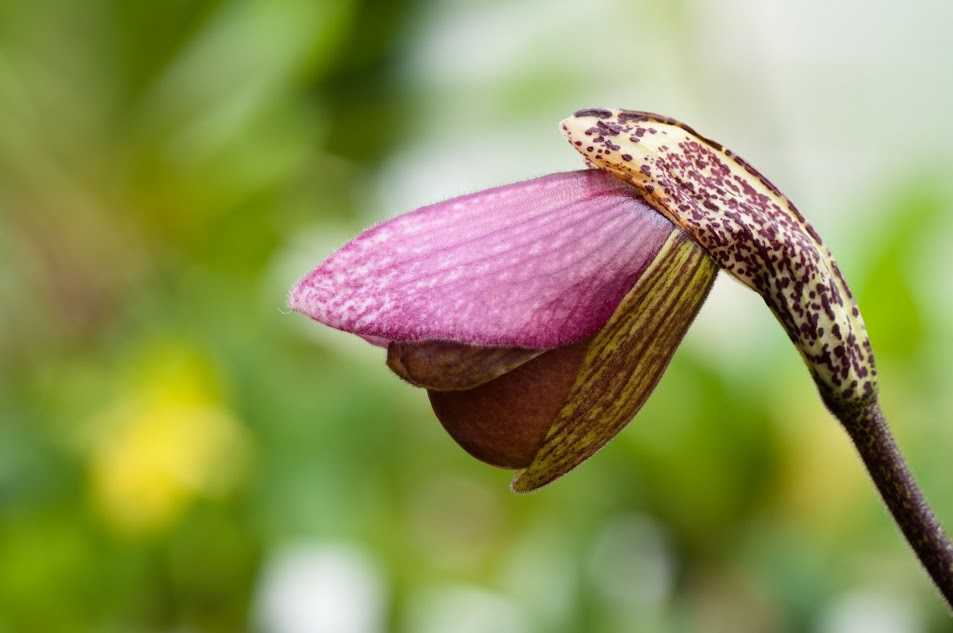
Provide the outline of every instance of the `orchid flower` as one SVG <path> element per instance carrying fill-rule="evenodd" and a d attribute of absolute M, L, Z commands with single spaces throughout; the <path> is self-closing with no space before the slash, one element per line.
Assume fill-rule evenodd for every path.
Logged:
<path fill-rule="evenodd" d="M 787 197 L 738 155 L 671 118 L 628 110 L 584 109 L 561 123 L 562 133 L 592 169 L 551 175 L 434 204 L 385 222 L 359 235 L 310 272 L 291 290 L 290 307 L 318 321 L 387 348 L 387 364 L 401 378 L 428 391 L 433 411 L 449 433 L 466 451 L 489 464 L 517 470 L 512 488 L 522 493 L 547 484 L 587 459 L 630 421 L 649 397 L 706 297 L 719 268 L 760 293 L 801 354 L 827 407 L 849 433 L 893 517 L 948 603 L 953 607 L 953 547 L 922 497 L 893 440 L 879 406 L 873 353 L 858 306 L 828 248 Z"/>

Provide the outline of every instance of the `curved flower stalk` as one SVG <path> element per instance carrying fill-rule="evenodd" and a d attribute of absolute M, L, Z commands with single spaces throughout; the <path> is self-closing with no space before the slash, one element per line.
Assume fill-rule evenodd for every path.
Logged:
<path fill-rule="evenodd" d="M 953 607 L 953 548 L 924 500 L 897 449 L 878 405 L 875 362 L 860 312 L 828 248 L 791 202 L 774 186 L 738 156 L 671 118 L 625 110 L 587 109 L 561 123 L 564 135 L 595 169 L 547 176 L 435 204 L 380 224 L 352 240 L 302 279 L 291 292 L 290 307 L 326 324 L 387 348 L 387 365 L 407 382 L 427 389 L 435 413 L 452 437 L 470 454 L 493 465 L 517 470 L 512 489 L 527 492 L 549 483 L 589 457 L 627 424 L 648 398 L 705 299 L 719 267 L 760 293 L 804 358 L 824 402 L 849 433 L 892 515 L 949 604 Z"/>

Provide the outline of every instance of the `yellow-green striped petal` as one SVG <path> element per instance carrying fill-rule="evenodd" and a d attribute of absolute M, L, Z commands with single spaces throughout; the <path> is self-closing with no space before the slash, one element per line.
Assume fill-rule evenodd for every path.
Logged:
<path fill-rule="evenodd" d="M 717 273 L 717 266 L 704 250 L 684 233 L 677 231 L 668 240 L 651 266 L 625 297 L 608 322 L 591 343 L 568 396 L 529 466 L 517 473 L 512 485 L 513 491 L 524 492 L 539 488 L 567 472 L 589 457 L 613 437 L 635 416 L 657 384 L 675 351 L 706 297 Z"/>

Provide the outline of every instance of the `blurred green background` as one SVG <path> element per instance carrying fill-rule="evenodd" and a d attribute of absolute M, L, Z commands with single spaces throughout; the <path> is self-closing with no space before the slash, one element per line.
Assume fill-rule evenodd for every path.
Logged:
<path fill-rule="evenodd" d="M 171 0 L 153 3 L 116 0 L 0 2 L 0 633 L 78 631 L 339 633 L 720 632 L 914 633 L 952 631 L 944 608 L 881 506 L 845 436 L 821 406 L 797 354 L 757 296 L 722 278 L 653 398 L 627 430 L 589 462 L 549 488 L 528 497 L 508 492 L 510 474 L 473 461 L 444 434 L 421 393 L 389 373 L 380 350 L 285 311 L 285 294 L 297 278 L 352 235 L 379 219 L 461 193 L 582 165 L 557 132 L 556 122 L 582 106 L 616 106 L 657 111 L 683 120 L 747 157 L 791 196 L 826 238 L 860 299 L 880 365 L 885 409 L 925 491 L 943 522 L 953 527 L 953 382 L 949 374 L 953 335 L 953 125 L 951 3 L 931 0 L 901 3 L 705 1 Z"/>

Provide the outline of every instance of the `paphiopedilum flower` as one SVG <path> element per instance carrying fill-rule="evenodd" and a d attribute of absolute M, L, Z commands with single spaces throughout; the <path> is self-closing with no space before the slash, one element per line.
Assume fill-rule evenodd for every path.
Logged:
<path fill-rule="evenodd" d="M 643 112 L 587 108 L 560 124 L 564 135 L 594 169 L 548 176 L 435 204 L 382 223 L 349 242 L 300 281 L 291 292 L 290 306 L 321 322 L 387 347 L 387 365 L 405 380 L 428 390 L 434 411 L 450 434 L 471 454 L 496 466 L 517 469 L 513 490 L 526 491 L 543 486 L 589 457 L 626 425 L 650 395 L 703 302 L 719 267 L 759 293 L 802 355 L 825 403 L 847 430 L 895 520 L 948 602 L 953 606 L 953 550 L 903 462 L 879 408 L 874 358 L 860 312 L 830 251 L 790 200 L 745 160 L 673 119 Z"/>
<path fill-rule="evenodd" d="M 599 170 L 555 174 L 438 203 L 382 223 L 352 240 L 311 272 L 291 291 L 290 306 L 332 327 L 354 333 L 387 348 L 387 365 L 405 380 L 428 390 L 434 411 L 453 438 L 472 455 L 496 466 L 519 469 L 513 489 L 532 490 L 567 472 L 602 446 L 633 417 L 652 391 L 709 291 L 718 268 L 696 241 L 646 204 L 636 189 Z"/>

